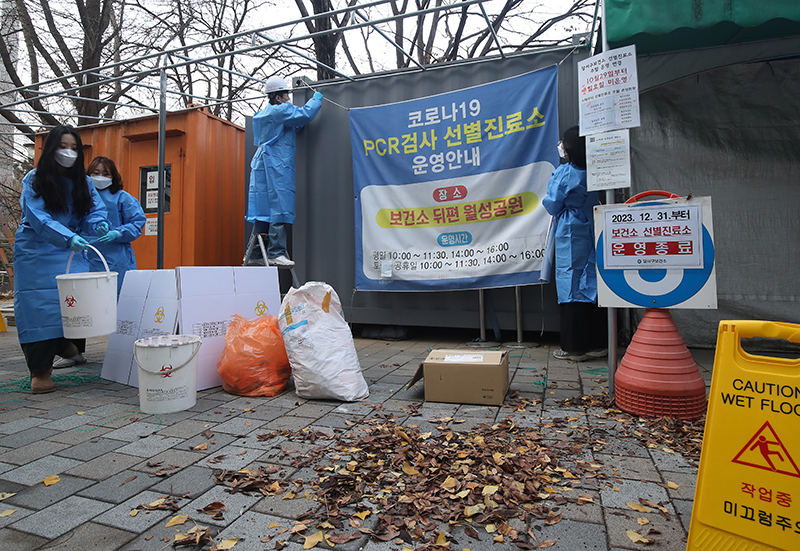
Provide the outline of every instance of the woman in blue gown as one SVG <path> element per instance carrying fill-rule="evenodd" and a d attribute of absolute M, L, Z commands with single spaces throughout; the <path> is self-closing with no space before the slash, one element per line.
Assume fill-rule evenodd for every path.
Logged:
<path fill-rule="evenodd" d="M 554 171 L 549 182 L 546 196 L 542 201 L 544 208 L 554 217 L 555 229 L 555 276 L 560 315 L 560 332 L 561 348 L 553 352 L 553 356 L 559 359 L 578 361 L 605 356 L 607 339 L 605 312 L 597 307 L 597 290 L 595 244 L 593 217 L 593 206 L 600 204 L 598 193 L 587 190 L 585 138 L 579 136 L 579 128 L 575 126 L 565 131 L 559 146 L 559 156 L 567 161 Z"/>
<path fill-rule="evenodd" d="M 141 236 L 146 220 L 145 214 L 138 200 L 123 190 L 122 178 L 113 160 L 99 155 L 90 162 L 87 171 L 106 207 L 111 228 L 108 233 L 98 239 L 95 245 L 102 253 L 111 271 L 118 272 L 118 296 L 122 286 L 125 272 L 136 269 L 136 260 L 131 243 Z M 102 261 L 96 254 L 89 254 L 90 271 L 106 271 Z"/>
<path fill-rule="evenodd" d="M 89 244 L 79 233 L 103 235 L 109 230 L 105 205 L 84 170 L 83 147 L 80 136 L 74 128 L 67 126 L 57 126 L 51 130 L 46 139 L 36 168 L 24 176 L 21 200 L 22 218 L 15 237 L 14 252 L 15 290 L 14 307 L 18 336 L 31 377 L 32 393 L 52 392 L 56 389 L 51 377 L 55 355 L 70 358 L 77 356 L 80 351 L 74 342 L 63 337 L 59 296 L 55 276 L 64 273 L 71 251 L 76 253 L 71 266 L 72 272 L 88 272 L 90 267 L 82 251 Z"/>

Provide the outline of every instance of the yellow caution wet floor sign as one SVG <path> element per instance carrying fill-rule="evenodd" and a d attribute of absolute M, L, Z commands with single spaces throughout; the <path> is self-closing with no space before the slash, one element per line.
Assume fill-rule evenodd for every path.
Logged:
<path fill-rule="evenodd" d="M 800 417 L 800 360 L 752 355 L 741 349 L 741 338 L 766 337 L 800 343 L 800 325 L 759 321 L 720 321 L 707 417 L 689 536 L 687 551 L 743 551 L 800 550 Z"/>

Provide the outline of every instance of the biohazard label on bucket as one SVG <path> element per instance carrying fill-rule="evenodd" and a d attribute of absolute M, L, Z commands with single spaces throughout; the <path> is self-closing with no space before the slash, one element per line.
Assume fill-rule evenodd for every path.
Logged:
<path fill-rule="evenodd" d="M 706 550 L 722 551 L 743 550 L 800 550 L 800 433 L 797 428 L 800 417 L 800 360 L 753 355 L 743 351 L 740 344 L 742 338 L 763 337 L 800 339 L 800 326 L 758 321 L 722 321 L 720 325 L 704 438 L 687 551 Z"/>
<path fill-rule="evenodd" d="M 84 327 L 92 327 L 93 323 L 92 316 L 90 315 L 85 315 L 83 316 L 74 316 L 72 317 L 62 316 L 62 326 L 67 328 Z"/>

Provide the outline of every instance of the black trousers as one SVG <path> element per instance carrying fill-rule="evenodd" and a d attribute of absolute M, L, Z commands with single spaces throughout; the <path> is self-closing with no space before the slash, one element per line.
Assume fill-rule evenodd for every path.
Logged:
<path fill-rule="evenodd" d="M 81 354 L 85 351 L 86 339 L 74 339 L 72 340 L 61 337 L 57 338 L 21 344 L 22 349 L 30 372 L 38 374 L 47 372 L 52 366 L 56 355 L 60 355 L 68 348 L 70 344 L 75 344 Z"/>
<path fill-rule="evenodd" d="M 572 353 L 580 353 L 607 348 L 608 337 L 607 322 L 607 309 L 598 307 L 595 303 L 573 302 L 559 303 L 560 311 L 560 332 L 561 350 Z"/>

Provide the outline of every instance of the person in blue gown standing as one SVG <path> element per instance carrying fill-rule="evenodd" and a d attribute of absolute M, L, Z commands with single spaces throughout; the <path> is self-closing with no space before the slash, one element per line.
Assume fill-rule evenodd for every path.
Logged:
<path fill-rule="evenodd" d="M 32 393 L 52 392 L 56 389 L 51 376 L 55 355 L 73 359 L 82 352 L 75 342 L 64 338 L 56 276 L 64 273 L 71 252 L 75 253 L 71 267 L 72 272 L 89 272 L 88 262 L 83 252 L 88 243 L 80 234 L 105 235 L 110 228 L 104 204 L 84 170 L 83 147 L 80 136 L 74 128 L 67 126 L 57 126 L 51 130 L 46 139 L 36 168 L 24 177 L 21 199 L 22 217 L 15 236 L 14 253 L 14 310 L 19 340 L 31 377 Z"/>
<path fill-rule="evenodd" d="M 95 247 L 100 250 L 108 264 L 110 270 L 118 273 L 118 296 L 122 286 L 125 273 L 129 270 L 136 270 L 136 260 L 131 243 L 141 236 L 146 220 L 145 214 L 138 200 L 123 190 L 123 180 L 113 160 L 107 157 L 100 156 L 94 158 L 90 163 L 87 171 L 106 207 L 111 228 L 104 236 L 98 238 Z M 102 260 L 96 255 L 90 253 L 89 260 L 92 272 L 105 271 Z"/>
<path fill-rule="evenodd" d="M 251 162 L 251 173 L 246 220 L 254 224 L 252 235 L 268 233 L 267 260 L 269 265 L 281 267 L 292 267 L 295 263 L 287 257 L 287 226 L 295 222 L 295 171 L 296 133 L 316 116 L 321 108 L 322 93 L 316 92 L 303 107 L 294 106 L 289 96 L 289 86 L 283 78 L 274 76 L 266 80 L 265 89 L 270 103 L 253 117 L 254 142 L 258 148 Z M 248 265 L 265 265 L 260 249 L 257 245 L 249 259 Z"/>
<path fill-rule="evenodd" d="M 546 196 L 542 201 L 544 208 L 554 217 L 555 229 L 555 276 L 560 315 L 560 332 L 561 348 L 554 351 L 553 357 L 575 361 L 604 357 L 607 353 L 607 334 L 605 312 L 597 307 L 597 290 L 595 244 L 593 217 L 593 206 L 600 204 L 598 193 L 587 190 L 585 138 L 579 136 L 579 127 L 575 126 L 566 130 L 558 146 L 560 158 L 567 160 L 554 171 L 549 182 Z"/>

